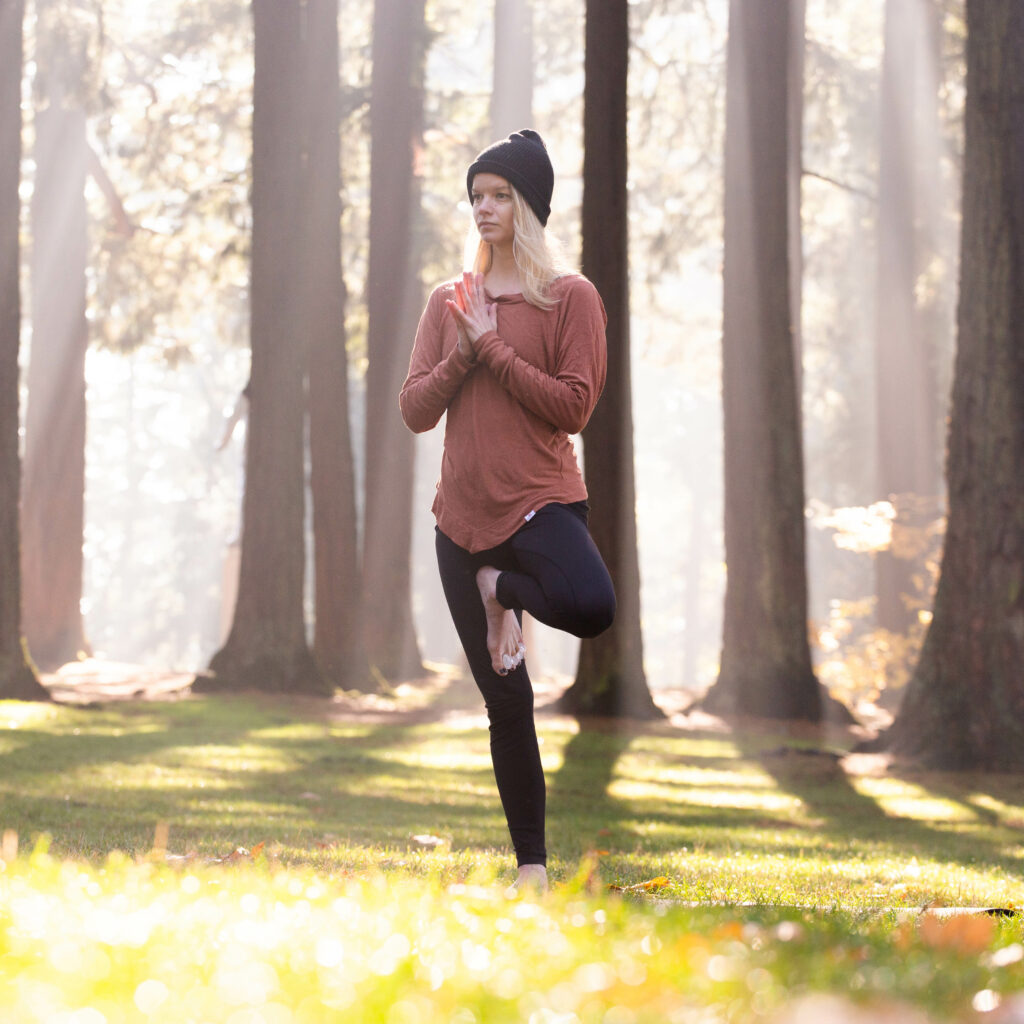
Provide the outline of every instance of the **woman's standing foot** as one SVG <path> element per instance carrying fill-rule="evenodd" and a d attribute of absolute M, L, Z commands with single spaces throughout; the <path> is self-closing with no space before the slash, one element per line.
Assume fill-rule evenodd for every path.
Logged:
<path fill-rule="evenodd" d="M 546 867 L 541 864 L 527 864 L 519 866 L 517 879 L 510 888 L 512 895 L 526 892 L 532 892 L 538 895 L 546 894 L 549 889 Z"/>

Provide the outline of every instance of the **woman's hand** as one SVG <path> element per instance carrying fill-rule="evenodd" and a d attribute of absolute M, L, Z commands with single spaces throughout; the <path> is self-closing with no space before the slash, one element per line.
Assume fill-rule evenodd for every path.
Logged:
<path fill-rule="evenodd" d="M 483 274 L 465 272 L 461 282 L 455 282 L 456 300 L 448 300 L 447 305 L 456 322 L 459 335 L 459 348 L 467 358 L 475 358 L 475 344 L 483 334 L 497 329 L 497 319 L 496 304 L 486 302 Z"/>

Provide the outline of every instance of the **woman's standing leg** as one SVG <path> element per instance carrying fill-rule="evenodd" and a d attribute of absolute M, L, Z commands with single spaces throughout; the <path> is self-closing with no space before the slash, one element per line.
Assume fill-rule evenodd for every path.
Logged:
<path fill-rule="evenodd" d="M 546 861 L 545 834 L 545 785 L 533 715 L 533 691 L 524 662 L 502 677 L 494 671 L 487 645 L 487 621 L 476 580 L 477 569 L 493 561 L 512 567 L 510 555 L 501 548 L 473 555 L 436 530 L 436 549 L 441 579 L 447 602 L 475 681 L 484 698 L 490 726 L 490 746 L 496 781 L 519 865 L 544 865 Z"/>

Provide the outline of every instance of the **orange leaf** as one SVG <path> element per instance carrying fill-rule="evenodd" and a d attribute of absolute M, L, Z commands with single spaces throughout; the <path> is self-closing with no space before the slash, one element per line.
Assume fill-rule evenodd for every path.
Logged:
<path fill-rule="evenodd" d="M 627 886 L 609 885 L 609 891 L 630 892 L 634 892 L 655 891 L 669 886 L 670 882 L 669 878 L 664 876 L 660 876 L 653 879 Z"/>
<path fill-rule="evenodd" d="M 644 890 L 655 890 L 667 887 L 670 883 L 669 877 L 664 876 L 660 876 L 638 884 Z"/>
<path fill-rule="evenodd" d="M 981 952 L 988 947 L 992 940 L 996 929 L 996 923 L 990 916 L 982 914 L 961 914 L 944 918 L 936 915 L 924 914 L 920 920 L 919 931 L 923 942 L 930 947 L 963 954 L 973 954 Z"/>

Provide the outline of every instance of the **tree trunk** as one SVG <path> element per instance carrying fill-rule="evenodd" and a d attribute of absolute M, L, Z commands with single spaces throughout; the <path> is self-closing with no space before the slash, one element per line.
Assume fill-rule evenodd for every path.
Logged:
<path fill-rule="evenodd" d="M 608 374 L 605 391 L 583 433 L 587 486 L 592 506 L 590 529 L 611 573 L 618 601 L 614 624 L 596 639 L 582 641 L 576 679 L 561 699 L 560 708 L 571 713 L 652 718 L 663 715 L 651 698 L 644 672 L 640 609 L 640 583 L 636 530 L 629 330 L 627 150 L 627 82 L 629 37 L 627 0 L 588 0 L 586 18 L 584 148 L 582 232 L 583 240 L 582 270 L 601 294 L 607 313 Z"/>
<path fill-rule="evenodd" d="M 209 664 L 213 676 L 197 679 L 197 689 L 332 693 L 317 669 L 306 640 L 304 616 L 304 381 L 307 358 L 302 320 L 303 214 L 302 91 L 302 0 L 253 0 L 255 63 L 254 77 L 251 301 L 251 369 L 238 593 L 232 627 L 226 643 Z"/>
<path fill-rule="evenodd" d="M 303 307 L 309 343 L 309 424 L 315 565 L 315 612 L 314 655 L 324 676 L 341 686 L 365 688 L 369 671 L 361 651 L 355 476 L 350 425 L 345 320 L 345 290 L 341 271 L 338 38 L 338 0 L 307 0 L 305 31 L 306 64 L 305 93 L 301 107 L 305 112 L 306 175 L 304 223 L 305 282 L 308 292 Z"/>
<path fill-rule="evenodd" d="M 23 0 L 0 0 L 0 699 L 49 700 L 49 693 L 41 686 L 28 659 L 21 635 L 21 572 L 19 562 L 19 497 L 20 493 L 18 352 L 20 339 L 19 236 L 20 217 L 21 99 L 21 75 L 23 63 Z"/>
<path fill-rule="evenodd" d="M 87 217 L 84 191 L 87 157 L 85 116 L 59 71 L 49 67 L 34 120 L 36 173 L 31 208 L 32 255 L 31 259 L 32 337 L 30 351 L 21 526 L 22 532 L 23 628 L 37 665 L 53 669 L 88 650 L 81 610 L 83 563 L 86 415 L 85 360 L 88 337 L 86 308 Z"/>
<path fill-rule="evenodd" d="M 421 146 L 426 35 L 423 0 L 375 0 L 371 97 L 371 194 L 368 286 L 368 365 L 366 383 L 365 516 L 362 572 L 364 640 L 373 675 L 391 682 L 421 675 L 422 665 L 413 623 L 411 593 L 412 512 L 415 440 L 400 419 L 397 397 L 408 368 L 408 352 L 422 305 L 418 263 L 419 177 L 416 161 Z"/>
<path fill-rule="evenodd" d="M 720 676 L 702 702 L 709 711 L 785 719 L 820 720 L 823 700 L 812 668 L 808 643 L 802 440 L 797 364 L 799 305 L 795 305 L 792 225 L 796 222 L 801 128 L 797 69 L 802 65 L 803 0 L 735 0 L 730 4 L 725 158 L 723 367 L 726 587 Z"/>
<path fill-rule="evenodd" d="M 1024 51 L 1024 7 L 1016 0 L 967 0 L 965 136 L 958 330 L 947 466 L 949 512 L 944 552 L 932 620 L 917 667 L 890 736 L 895 751 L 945 769 L 1020 769 L 1024 764 L 1024 492 L 1024 289 L 1024 247 L 1024 71 L 1018 55 Z"/>
<path fill-rule="evenodd" d="M 913 544 L 936 514 L 939 479 L 934 357 L 918 303 L 917 282 L 930 253 L 922 253 L 917 234 L 929 210 L 927 188 L 922 188 L 917 164 L 927 162 L 934 176 L 934 144 L 925 149 L 923 160 L 917 145 L 921 122 L 934 126 L 938 98 L 937 83 L 928 72 L 935 62 L 927 21 L 926 0 L 888 0 L 885 10 L 885 39 L 880 106 L 881 136 L 879 175 L 877 308 L 875 333 L 878 477 L 879 493 L 892 502 L 896 511 L 891 548 L 876 555 L 877 626 L 904 635 L 916 621 L 921 587 L 914 580 L 925 576 L 923 544 Z M 922 88 L 922 80 L 931 77 L 931 89 Z"/>
<path fill-rule="evenodd" d="M 494 0 L 494 60 L 493 83 L 490 107 L 491 139 L 499 139 L 533 124 L 533 47 L 532 14 L 530 0 Z"/>

